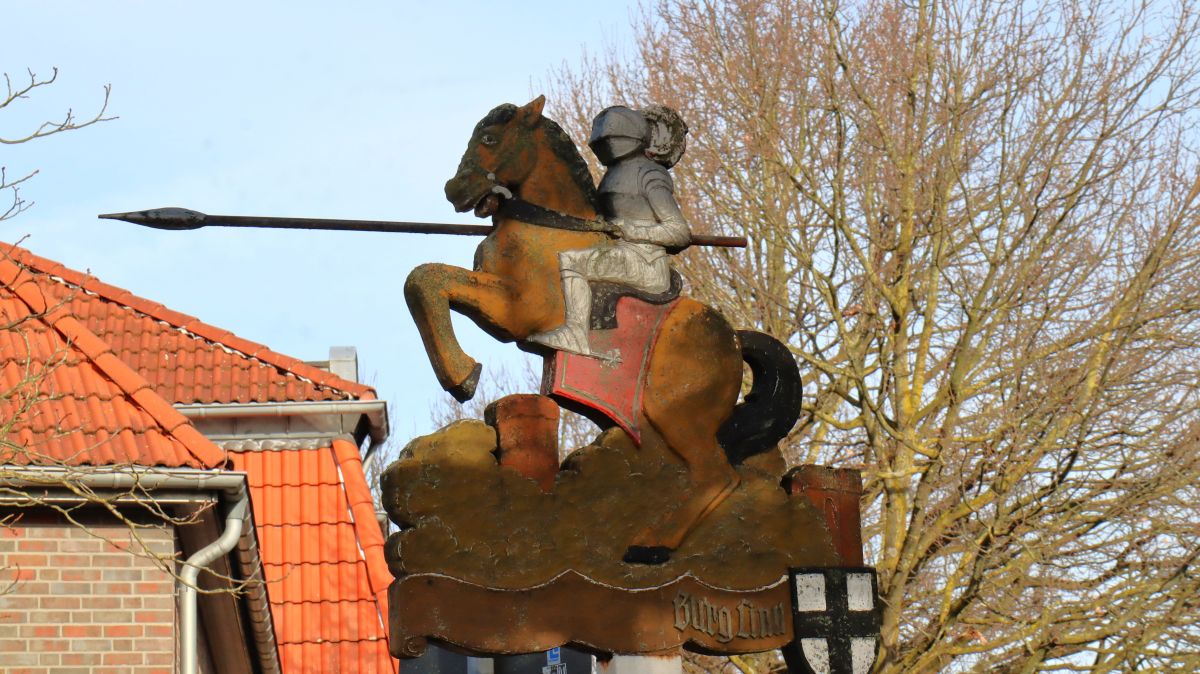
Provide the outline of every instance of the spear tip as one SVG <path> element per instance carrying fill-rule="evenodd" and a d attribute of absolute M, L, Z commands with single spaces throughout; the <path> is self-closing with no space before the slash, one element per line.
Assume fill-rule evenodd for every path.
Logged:
<path fill-rule="evenodd" d="M 120 213 L 100 214 L 97 218 L 120 220 L 140 225 L 161 229 L 175 231 L 197 229 L 204 226 L 208 217 L 205 213 L 178 207 L 165 207 L 140 211 Z"/>

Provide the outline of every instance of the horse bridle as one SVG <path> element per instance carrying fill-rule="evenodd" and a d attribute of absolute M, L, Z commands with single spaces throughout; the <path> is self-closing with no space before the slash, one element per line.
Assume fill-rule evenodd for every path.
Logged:
<path fill-rule="evenodd" d="M 495 213 L 500 215 L 527 223 L 551 228 L 583 232 L 606 232 L 601 227 L 605 223 L 601 220 L 589 220 L 561 213 L 521 199 L 514 197 L 503 200 Z"/>
<path fill-rule="evenodd" d="M 559 212 L 518 198 L 506 187 L 496 181 L 495 173 L 489 171 L 486 176 L 492 187 L 488 194 L 495 194 L 501 197 L 501 202 L 497 209 L 496 214 L 530 224 L 552 228 L 573 231 L 606 233 L 604 220 L 591 220 L 580 218 Z"/>

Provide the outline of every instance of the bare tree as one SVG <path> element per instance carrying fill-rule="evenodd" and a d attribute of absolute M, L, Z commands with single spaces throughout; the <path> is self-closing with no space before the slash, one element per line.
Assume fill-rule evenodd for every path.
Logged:
<path fill-rule="evenodd" d="M 152 489 L 145 487 L 161 470 L 154 467 L 127 464 L 95 465 L 90 457 L 119 441 L 115 434 L 89 441 L 76 438 L 68 445 L 75 449 L 64 454 L 62 441 L 73 435 L 84 436 L 80 417 L 63 414 L 65 399 L 88 394 L 78 374 L 59 371 L 81 366 L 66 340 L 56 334 L 52 323 L 68 312 L 78 290 L 65 285 L 42 295 L 50 300 L 41 311 L 25 306 L 9 287 L 0 292 L 0 332 L 4 337 L 0 354 L 0 531 L 27 526 L 26 519 L 48 514 L 107 544 L 144 559 L 167 574 L 178 578 L 178 556 L 150 543 L 145 534 L 157 534 L 165 527 L 177 527 L 195 523 L 212 504 L 189 510 L 159 503 Z M 0 596 L 20 590 L 20 568 L 4 564 L 4 555 L 0 553 Z M 140 477 L 127 487 L 115 487 L 103 479 L 125 472 Z M 209 572 L 241 591 L 249 582 Z M 0 259 L 13 261 L 9 249 L 0 249 Z M 62 382 L 75 382 L 65 389 Z"/>
<path fill-rule="evenodd" d="M 175 558 L 164 559 L 155 557 L 137 534 L 148 525 L 145 520 L 118 507 L 121 494 L 97 494 L 78 479 L 87 470 L 46 455 L 21 440 L 19 431 L 30 423 L 32 417 L 39 416 L 38 405 L 53 401 L 63 393 L 55 390 L 52 375 L 65 361 L 68 351 L 60 349 L 48 354 L 40 352 L 27 338 L 28 332 L 35 324 L 70 302 L 70 295 L 43 311 L 10 315 L 6 311 L 0 319 L 0 331 L 14 338 L 6 340 L 10 348 L 21 351 L 1 354 L 6 376 L 0 390 L 0 482 L 0 494 L 7 508 L 0 517 L 0 527 L 19 525 L 23 512 L 31 508 L 49 509 L 88 531 L 86 526 L 75 519 L 83 503 L 92 511 L 98 507 L 126 524 L 135 544 L 128 549 L 140 550 L 165 569 L 174 572 Z M 81 118 L 70 108 L 60 116 L 25 127 L 11 123 L 0 125 L 0 145 L 21 145 L 114 119 L 107 115 L 110 87 L 105 85 L 103 98 L 96 112 Z M 21 105 L 28 105 L 40 90 L 56 83 L 59 71 L 55 68 L 48 77 L 29 70 L 18 78 L 4 72 L 5 93 L 0 96 L 0 112 L 11 112 Z M 0 166 L 0 192 L 7 192 L 6 206 L 0 206 L 0 222 L 13 218 L 33 205 L 21 196 L 20 187 L 39 172 L 35 169 L 24 169 L 11 177 L 6 166 Z M 17 487 L 18 467 L 30 464 L 62 469 L 46 473 L 46 483 Z M 148 521 L 175 522 L 178 518 L 169 514 L 151 500 L 136 499 L 143 509 L 149 509 L 154 516 Z M 79 497 L 74 505 L 63 505 L 62 499 L 46 497 L 52 491 L 67 491 Z M 13 590 L 13 584 L 4 584 L 0 593 Z M 10 259 L 9 250 L 0 251 L 4 259 Z M 28 473 L 20 472 L 20 478 L 25 479 Z"/>
<path fill-rule="evenodd" d="M 878 672 L 1200 671 L 1198 620 L 1200 368 L 1200 276 L 1198 15 L 1188 2 L 964 0 L 661 0 L 645 6 L 635 21 L 636 51 L 588 58 L 553 75 L 551 100 L 579 138 L 598 109 L 614 102 L 674 105 L 691 125 L 690 149 L 674 172 L 687 215 L 697 230 L 750 235 L 747 251 L 691 250 L 679 259 L 695 294 L 719 306 L 735 323 L 756 325 L 788 341 L 805 369 L 805 414 L 787 444 L 789 460 L 858 467 L 867 479 L 869 557 L 879 570 L 886 610 Z"/>
<path fill-rule="evenodd" d="M 16 145 L 28 143 L 51 136 L 87 127 L 97 123 L 114 119 L 106 115 L 111 87 L 105 84 L 103 99 L 96 113 L 80 118 L 70 108 L 60 117 L 35 124 L 32 128 L 22 128 L 11 131 L 0 125 L 0 145 Z M 15 83 L 10 73 L 3 73 L 7 93 L 0 97 L 0 113 L 16 108 L 18 104 L 28 101 L 39 89 L 53 85 L 58 78 L 58 71 L 55 67 L 49 77 L 40 76 L 32 70 L 27 70 L 25 77 L 19 77 Z M 0 193 L 8 192 L 7 205 L 0 207 L 0 222 L 14 217 L 33 205 L 20 196 L 20 187 L 38 173 L 33 169 L 18 172 L 15 177 L 10 177 L 6 166 L 0 165 Z"/>
<path fill-rule="evenodd" d="M 6 350 L 0 354 L 0 471 L 0 529 L 23 526 L 22 520 L 31 512 L 50 512 L 85 532 L 131 554 L 144 558 L 178 579 L 177 555 L 159 552 L 142 537 L 146 531 L 194 523 L 201 513 L 180 511 L 160 504 L 151 492 L 139 486 L 117 489 L 94 489 L 87 478 L 101 471 L 140 470 L 144 475 L 156 472 L 153 467 L 123 465 L 99 467 L 89 465 L 88 454 L 115 439 L 99 440 L 93 446 L 82 445 L 74 457 L 44 452 L 30 439 L 29 427 L 37 425 L 40 440 L 59 438 L 77 431 L 55 417 L 54 404 L 65 396 L 80 393 L 61 390 L 54 373 L 68 364 L 72 357 L 65 343 L 47 354 L 45 342 L 30 338 L 36 333 L 54 330 L 49 325 L 62 311 L 68 311 L 76 291 L 64 285 L 63 292 L 40 311 L 9 310 L 21 304 L 14 296 L 5 296 L 12 305 L 0 306 L 0 330 Z M 105 84 L 103 98 L 95 112 L 80 118 L 71 108 L 54 118 L 25 127 L 11 123 L 0 124 L 0 145 L 26 144 L 116 118 L 107 114 L 110 87 Z M 47 77 L 30 70 L 18 79 L 4 73 L 5 93 L 0 95 L 0 113 L 13 111 L 21 104 L 29 105 L 39 91 L 56 83 L 59 71 L 55 68 Z M 0 166 L 0 193 L 7 191 L 6 206 L 0 206 L 0 222 L 13 218 L 33 205 L 22 197 L 19 189 L 39 171 L 25 168 L 11 178 L 5 166 Z M 0 596 L 20 588 L 12 570 L 0 565 Z M 258 581 L 218 577 L 237 592 Z M 0 250 L 0 259 L 14 261 L 9 249 Z M 29 471 L 23 468 L 32 465 L 47 470 Z M 118 526 L 94 526 L 99 521 Z M 200 592 L 211 593 L 211 589 L 199 588 Z"/>

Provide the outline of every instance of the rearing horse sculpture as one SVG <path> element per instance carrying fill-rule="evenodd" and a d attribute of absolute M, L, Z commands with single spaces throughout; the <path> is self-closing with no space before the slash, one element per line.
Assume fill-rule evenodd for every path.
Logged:
<path fill-rule="evenodd" d="M 462 350 L 452 330 L 450 310 L 466 315 L 487 332 L 501 341 L 517 341 L 523 349 L 545 352 L 525 339 L 563 324 L 564 312 L 558 257 L 559 252 L 593 247 L 611 240 L 607 234 L 522 221 L 507 205 L 518 204 L 574 222 L 597 220 L 596 189 L 586 165 L 572 141 L 558 125 L 542 116 L 543 96 L 523 106 L 500 105 L 477 123 L 456 175 L 446 183 L 446 195 L 458 212 L 473 210 L 480 217 L 493 216 L 494 229 L 477 248 L 473 270 L 435 263 L 420 265 L 410 273 L 405 285 L 405 296 L 440 384 L 461 402 L 473 397 L 481 366 Z M 735 331 L 718 311 L 685 296 L 672 305 L 662 323 L 644 369 L 638 424 L 642 429 L 641 448 L 664 447 L 685 461 L 692 487 L 681 506 L 650 523 L 631 541 L 626 561 L 649 563 L 665 562 L 697 522 L 723 502 L 740 482 L 734 463 L 772 447 L 790 430 L 798 415 L 799 377 L 794 360 L 784 345 L 761 333 Z M 751 366 L 755 384 L 743 403 L 738 403 L 744 361 Z"/>

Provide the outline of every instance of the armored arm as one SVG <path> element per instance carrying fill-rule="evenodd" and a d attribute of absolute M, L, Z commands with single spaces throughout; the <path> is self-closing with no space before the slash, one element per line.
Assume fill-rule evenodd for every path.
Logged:
<path fill-rule="evenodd" d="M 655 170 L 647 171 L 642 180 L 642 191 L 655 215 L 655 222 L 639 221 L 626 221 L 621 224 L 622 238 L 632 241 L 651 243 L 670 248 L 682 248 L 689 245 L 691 238 L 690 228 L 673 195 L 673 184 L 665 169 L 655 166 Z"/>

